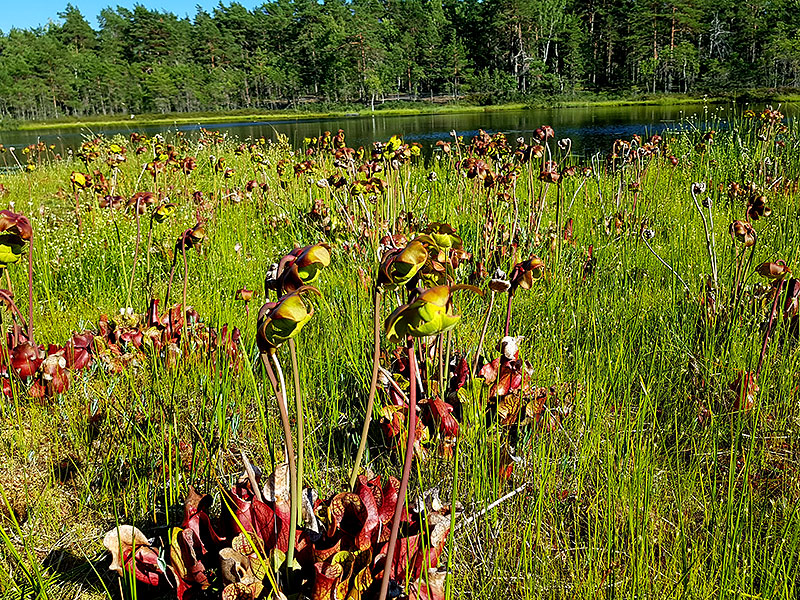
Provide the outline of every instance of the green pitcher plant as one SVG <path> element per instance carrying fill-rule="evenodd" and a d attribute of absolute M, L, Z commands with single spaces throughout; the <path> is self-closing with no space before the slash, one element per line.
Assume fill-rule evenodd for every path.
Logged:
<path fill-rule="evenodd" d="M 291 469 L 298 489 L 302 488 L 304 459 L 304 416 L 302 394 L 296 345 L 293 338 L 313 314 L 313 308 L 309 311 L 300 296 L 305 292 L 312 290 L 319 294 L 318 290 L 307 285 L 316 280 L 323 269 L 329 266 L 331 261 L 330 246 L 324 242 L 294 249 L 280 260 L 272 274 L 268 275 L 265 281 L 265 292 L 268 296 L 271 289 L 279 295 L 286 294 L 277 301 L 274 311 L 264 315 L 259 321 L 259 342 L 262 353 L 270 352 L 269 348 L 279 346 L 287 340 L 291 359 L 296 410 L 297 440 L 297 467 Z M 294 503 L 295 518 L 300 517 L 300 503 Z M 276 369 L 280 371 L 275 352 L 271 351 L 272 357 L 276 364 Z"/>
<path fill-rule="evenodd" d="M 257 324 L 257 344 L 261 354 L 261 360 L 276 394 L 286 445 L 286 455 L 289 468 L 290 484 L 290 532 L 295 532 L 300 510 L 300 489 L 302 485 L 302 470 L 298 470 L 288 413 L 288 406 L 285 379 L 277 355 L 278 348 L 298 335 L 304 326 L 313 317 L 314 311 L 312 306 L 304 301 L 303 296 L 310 293 L 322 295 L 314 286 L 300 286 L 298 289 L 283 296 L 275 302 L 266 302 L 259 312 Z M 298 447 L 302 448 L 302 406 L 299 393 L 296 359 L 292 361 L 295 375 L 297 408 L 298 414 Z M 290 534 L 286 562 L 287 568 L 292 569 L 295 545 L 295 536 Z M 302 451 L 297 458 L 302 462 Z"/>
<path fill-rule="evenodd" d="M 481 290 L 474 286 L 463 284 L 455 285 L 442 285 L 430 288 L 422 292 L 409 304 L 402 305 L 390 314 L 385 323 L 387 339 L 390 343 L 402 343 L 407 336 L 416 337 L 423 337 L 435 335 L 446 332 L 455 326 L 460 320 L 462 316 L 452 313 L 452 293 L 461 290 L 469 290 L 482 295 Z"/>
<path fill-rule="evenodd" d="M 262 353 L 274 354 L 280 346 L 296 336 L 310 320 L 314 313 L 314 308 L 303 300 L 303 295 L 310 294 L 322 295 L 317 288 L 310 286 L 301 286 L 295 290 L 283 296 L 276 302 L 268 302 L 263 305 L 258 314 L 257 329 L 257 342 L 259 349 Z"/>
<path fill-rule="evenodd" d="M 28 311 L 27 334 L 29 340 L 33 340 L 33 268 L 32 259 L 33 247 L 32 243 L 33 229 L 29 219 L 24 215 L 7 210 L 0 210 L 0 272 L 6 267 L 19 261 L 27 244 L 28 258 Z"/>
<path fill-rule="evenodd" d="M 453 293 L 460 290 L 470 290 L 482 295 L 482 291 L 472 285 L 458 284 L 436 286 L 420 292 L 407 304 L 401 306 L 390 314 L 385 323 L 387 339 L 390 343 L 401 343 L 405 345 L 409 369 L 408 430 L 402 476 L 398 493 L 399 501 L 393 517 L 391 530 L 386 552 L 386 565 L 393 565 L 394 555 L 402 511 L 402 503 L 407 491 L 413 457 L 417 417 L 417 403 L 418 387 L 416 378 L 417 368 L 413 338 L 438 335 L 452 329 L 462 318 L 453 312 Z M 390 577 L 388 568 L 382 576 L 379 600 L 385 600 L 388 596 Z"/>
<path fill-rule="evenodd" d="M 279 294 L 298 290 L 302 286 L 312 283 L 316 280 L 323 269 L 329 266 L 331 261 L 330 246 L 323 242 L 296 249 L 284 256 L 279 263 L 273 278 L 268 278 L 265 282 L 266 290 L 275 289 Z"/>
<path fill-rule="evenodd" d="M 25 246 L 30 240 L 32 236 L 32 227 L 28 218 L 20 214 L 7 210 L 0 210 L 0 269 L 14 263 L 18 262 L 24 252 Z"/>
<path fill-rule="evenodd" d="M 514 294 L 518 288 L 529 290 L 533 285 L 534 281 L 541 279 L 544 273 L 545 266 L 543 261 L 537 255 L 533 255 L 528 259 L 515 264 L 510 276 L 504 333 L 504 337 L 509 335 L 512 305 Z"/>
<path fill-rule="evenodd" d="M 331 257 L 329 244 L 319 243 L 300 250 L 291 267 L 291 272 L 304 284 L 312 283 L 316 280 L 321 270 L 330 265 Z"/>
<path fill-rule="evenodd" d="M 462 239 L 450 225 L 446 223 L 431 223 L 426 229 L 416 240 L 426 243 L 432 251 L 436 251 L 437 254 L 436 259 L 440 262 L 446 262 L 449 250 L 462 248 L 463 243 Z"/>
<path fill-rule="evenodd" d="M 405 286 L 415 278 L 428 259 L 429 254 L 424 244 L 415 239 L 405 247 L 392 250 L 388 253 L 380 265 L 377 282 L 378 285 L 391 289 Z"/>
<path fill-rule="evenodd" d="M 519 287 L 526 290 L 531 289 L 534 281 L 540 279 L 544 273 L 544 263 L 539 257 L 534 255 L 529 259 L 516 264 L 511 274 L 511 293 Z"/>
<path fill-rule="evenodd" d="M 154 220 L 158 223 L 162 223 L 172 216 L 176 210 L 178 206 L 174 203 L 168 202 L 164 202 L 157 206 L 154 210 L 152 216 Z"/>

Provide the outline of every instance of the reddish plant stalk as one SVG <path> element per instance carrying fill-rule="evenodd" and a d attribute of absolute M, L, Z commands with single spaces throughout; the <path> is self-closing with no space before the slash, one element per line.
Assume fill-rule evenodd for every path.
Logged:
<path fill-rule="evenodd" d="M 32 329 L 29 323 L 26 322 L 21 312 L 14 302 L 10 295 L 2 299 L 11 313 L 16 316 L 20 324 L 18 324 L 12 320 L 14 328 L 14 345 L 19 344 L 19 329 L 21 323 L 21 327 L 26 329 L 29 335 L 32 333 Z M 32 341 L 29 336 L 29 341 Z"/>
<path fill-rule="evenodd" d="M 173 259 L 171 267 L 169 280 L 165 298 L 165 308 L 169 309 L 169 299 L 171 294 L 171 290 L 174 277 L 174 274 L 177 262 L 178 250 L 178 246 L 183 242 L 179 242 L 175 247 L 173 255 Z"/>
<path fill-rule="evenodd" d="M 182 308 L 185 318 L 187 310 L 187 298 L 188 276 L 188 263 L 186 253 L 186 246 L 184 241 L 181 245 L 184 268 L 183 290 L 182 299 Z"/>
<path fill-rule="evenodd" d="M 79 191 L 77 187 L 75 187 L 75 203 L 76 217 L 78 228 L 78 232 L 80 236 L 82 233 L 82 219 L 80 213 L 79 195 Z"/>
<path fill-rule="evenodd" d="M 146 261 L 147 281 L 146 285 L 148 295 L 152 295 L 151 280 L 150 257 L 152 241 L 153 225 L 154 217 L 152 212 L 149 221 L 149 226 L 147 242 L 146 249 Z"/>
<path fill-rule="evenodd" d="M 769 318 L 762 345 L 761 353 L 754 377 L 756 381 L 760 374 L 763 363 L 765 357 L 769 339 L 772 331 L 777 310 L 778 303 L 784 282 L 783 278 L 779 281 Z"/>
<path fill-rule="evenodd" d="M 137 197 L 135 208 L 135 217 L 137 230 L 134 257 L 128 289 L 128 294 L 126 306 L 131 306 L 132 290 L 135 278 L 135 273 L 139 257 L 140 244 L 141 238 L 141 232 L 139 210 L 140 202 L 140 198 Z"/>
<path fill-rule="evenodd" d="M 28 252 L 28 312 L 27 335 L 29 342 L 33 343 L 33 233 L 32 233 L 28 243 L 29 243 Z"/>
<path fill-rule="evenodd" d="M 408 435 L 402 476 L 398 493 L 398 500 L 395 508 L 390 536 L 388 543 L 384 569 L 380 589 L 379 600 L 386 600 L 391 576 L 392 567 L 402 514 L 405 504 L 407 490 L 413 458 L 416 433 L 416 412 L 417 396 L 416 373 L 416 361 L 413 338 L 409 337 L 407 341 L 407 352 L 409 364 L 409 379 L 410 383 L 408 430 Z"/>

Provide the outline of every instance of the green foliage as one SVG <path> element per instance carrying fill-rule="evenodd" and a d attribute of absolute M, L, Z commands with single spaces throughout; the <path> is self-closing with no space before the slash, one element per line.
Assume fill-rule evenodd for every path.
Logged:
<path fill-rule="evenodd" d="M 446 100 L 466 97 L 479 105 L 547 95 L 572 95 L 584 90 L 662 93 L 713 92 L 760 87 L 784 88 L 800 86 L 800 19 L 790 0 L 752 4 L 720 4 L 706 0 L 682 0 L 667 4 L 654 1 L 627 3 L 617 0 L 598 5 L 584 0 L 402 0 L 386 3 L 369 0 L 347 1 L 272 0 L 251 11 L 236 3 L 198 10 L 192 19 L 143 7 L 103 9 L 95 31 L 78 8 L 69 4 L 46 28 L 0 32 L 0 119 L 57 118 L 67 116 L 185 112 L 221 110 L 299 108 L 311 102 L 376 106 L 394 100 Z"/>

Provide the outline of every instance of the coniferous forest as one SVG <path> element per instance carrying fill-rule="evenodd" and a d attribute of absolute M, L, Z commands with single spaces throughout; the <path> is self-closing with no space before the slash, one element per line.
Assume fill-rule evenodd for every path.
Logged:
<path fill-rule="evenodd" d="M 272 0 L 251 11 L 236 3 L 219 5 L 210 12 L 200 9 L 189 18 L 140 6 L 102 10 L 96 30 L 78 8 L 69 4 L 44 27 L 30 30 L 13 29 L 0 35 L 0 117 L 16 119 L 53 118 L 73 115 L 290 108 L 314 102 L 338 106 L 404 100 L 461 98 L 480 105 L 528 98 L 609 92 L 629 95 L 680 92 L 713 94 L 744 89 L 797 87 L 800 83 L 800 14 L 791 0 L 462 0 Z"/>

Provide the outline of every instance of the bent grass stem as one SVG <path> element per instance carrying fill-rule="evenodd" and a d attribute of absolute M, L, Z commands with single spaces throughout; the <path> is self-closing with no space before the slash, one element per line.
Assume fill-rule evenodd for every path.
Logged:
<path fill-rule="evenodd" d="M 490 298 L 490 302 L 487 310 L 477 348 L 472 370 L 473 377 L 475 378 L 479 362 L 489 323 L 496 297 L 496 292 L 492 291 Z"/>
<path fill-rule="evenodd" d="M 381 293 L 376 288 L 374 303 L 374 339 L 373 368 L 370 389 L 366 409 L 366 413 L 358 449 L 350 476 L 349 485 L 352 490 L 355 486 L 361 463 L 365 452 L 377 388 L 377 384 L 380 367 L 380 323 Z"/>
<path fill-rule="evenodd" d="M 506 316 L 504 328 L 503 338 L 509 335 L 510 326 L 512 311 L 513 294 L 514 296 L 513 290 L 510 289 L 508 292 L 508 298 Z"/>
<path fill-rule="evenodd" d="M 691 193 L 694 203 L 701 218 L 703 224 L 706 241 L 706 246 L 712 271 L 712 275 L 714 283 L 714 290 L 718 289 L 718 282 L 717 265 L 713 241 L 713 224 L 711 232 L 709 229 L 709 225 L 702 208 L 697 198 L 693 188 Z M 711 214 L 709 205 L 709 215 Z"/>
<path fill-rule="evenodd" d="M 659 261 L 664 266 L 678 279 L 683 286 L 687 294 L 691 293 L 690 292 L 690 288 L 677 272 L 651 247 L 647 238 L 644 233 L 640 236 L 643 241 L 648 249 Z"/>

